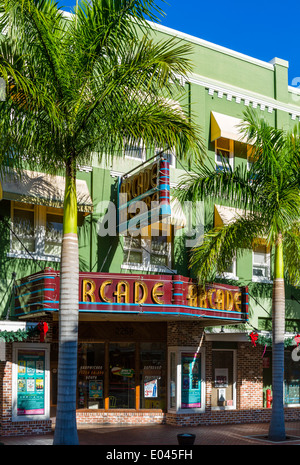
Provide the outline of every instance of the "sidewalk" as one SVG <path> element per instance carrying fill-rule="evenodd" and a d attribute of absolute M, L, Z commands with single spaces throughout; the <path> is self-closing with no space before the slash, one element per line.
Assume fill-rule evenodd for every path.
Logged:
<path fill-rule="evenodd" d="M 160 425 L 130 426 L 122 425 L 118 426 L 106 425 L 78 425 L 79 445 L 102 445 L 106 446 L 131 445 L 151 445 L 178 446 L 177 434 L 184 433 L 191 433 L 196 434 L 195 445 L 282 445 L 300 445 L 300 422 L 287 422 L 286 429 L 287 441 L 276 443 L 267 440 L 268 424 L 263 423 L 255 424 L 221 425 L 215 426 L 177 427 L 167 425 Z M 53 445 L 53 433 L 45 435 L 14 437 L 0 437 L 0 442 L 4 445 Z"/>

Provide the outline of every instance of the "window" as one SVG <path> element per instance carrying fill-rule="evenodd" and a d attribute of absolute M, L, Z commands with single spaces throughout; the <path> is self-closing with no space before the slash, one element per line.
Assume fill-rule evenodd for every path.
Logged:
<path fill-rule="evenodd" d="M 60 260 L 61 246 L 63 226 L 63 210 L 55 208 L 12 201 L 11 206 L 12 229 L 14 233 L 11 232 L 11 249 L 8 256 L 23 258 L 29 258 L 34 257 L 47 260 L 56 261 Z"/>
<path fill-rule="evenodd" d="M 140 367 L 141 381 L 140 404 L 141 408 L 149 409 L 150 408 L 155 408 L 166 409 L 166 364 L 165 347 L 164 343 L 154 342 L 140 342 Z"/>
<path fill-rule="evenodd" d="M 132 236 L 124 236 L 124 256 L 123 263 L 128 264 L 136 265 L 137 264 L 142 264 L 143 262 L 143 256 L 142 243 L 141 236 L 134 237 Z"/>
<path fill-rule="evenodd" d="M 223 349 L 221 350 L 212 350 L 212 357 L 213 380 L 212 393 L 212 408 L 219 409 L 235 408 L 236 400 L 235 377 L 235 352 L 232 350 L 227 350 Z"/>
<path fill-rule="evenodd" d="M 52 213 L 51 211 L 46 211 L 46 221 L 45 240 L 45 244 L 44 253 L 47 255 L 51 255 L 60 256 L 61 250 L 61 245 L 63 230 L 63 216 L 56 213 Z"/>
<path fill-rule="evenodd" d="M 131 142 L 127 143 L 125 143 L 124 149 L 124 153 L 126 158 L 131 158 L 137 160 L 144 161 L 145 159 L 145 150 L 142 143 L 140 144 L 129 143 Z"/>
<path fill-rule="evenodd" d="M 295 360 L 290 350 L 286 350 L 284 356 L 284 368 L 285 366 L 284 375 L 284 400 L 286 404 L 295 405 L 300 406 L 300 382 L 299 361 L 297 361 L 297 356 Z"/>
<path fill-rule="evenodd" d="M 93 409 L 104 408 L 104 375 L 105 353 L 105 343 L 80 343 L 78 349 L 78 369 L 77 392 L 77 408 L 88 408 Z"/>
<path fill-rule="evenodd" d="M 215 141 L 215 154 L 216 170 L 218 171 L 226 169 L 226 165 L 225 165 L 227 160 L 228 166 L 229 164 L 233 170 L 234 166 L 234 147 L 233 140 L 222 138 L 220 138 Z"/>
<path fill-rule="evenodd" d="M 18 202 L 14 202 L 14 207 L 12 213 L 13 230 L 15 234 L 11 234 L 11 250 L 16 252 L 20 252 L 24 251 L 23 243 L 26 248 L 29 252 L 35 252 L 35 208 L 33 205 L 23 204 Z"/>
<path fill-rule="evenodd" d="M 232 262 L 224 272 L 217 276 L 220 278 L 225 279 L 229 279 L 238 280 L 238 278 L 236 272 L 236 257 L 234 257 Z"/>
<path fill-rule="evenodd" d="M 253 164 L 255 160 L 253 151 L 253 147 L 249 145 L 247 145 L 247 170 L 250 171 L 251 171 Z M 255 175 L 253 174 L 251 174 L 251 182 L 255 179 Z"/>
<path fill-rule="evenodd" d="M 172 150 L 164 152 L 160 155 L 163 155 L 165 159 L 169 162 L 169 166 L 175 168 L 176 166 L 176 159 L 175 155 Z M 161 149 L 157 149 L 156 148 L 155 153 L 161 153 L 162 150 Z"/>
<path fill-rule="evenodd" d="M 135 236 L 124 236 L 123 248 L 124 252 L 122 268 L 133 269 L 146 269 L 148 270 L 166 272 L 172 267 L 171 252 L 172 243 L 171 245 L 170 236 L 162 235 L 157 236 L 147 237 Z"/>
<path fill-rule="evenodd" d="M 78 346 L 77 406 L 78 409 L 160 409 L 166 410 L 167 376 L 166 341 L 159 341 L 159 337 L 153 326 L 148 327 L 144 324 L 143 341 L 136 340 L 132 341 L 111 342 L 107 340 L 100 342 L 80 342 Z M 117 327 L 114 325 L 110 327 L 123 339 L 124 335 L 131 336 L 136 332 L 134 326 L 123 324 Z M 156 336 L 156 341 L 148 341 L 151 336 L 153 340 L 153 331 Z M 110 330 L 108 327 L 107 338 Z M 140 335 L 136 333 L 138 340 Z"/>
<path fill-rule="evenodd" d="M 252 280 L 258 282 L 268 282 L 270 279 L 270 255 L 269 251 L 265 245 L 261 245 L 253 249 L 253 255 L 252 276 Z"/>
<path fill-rule="evenodd" d="M 169 348 L 168 359 L 169 357 L 168 378 L 168 409 L 179 414 L 188 412 L 193 413 L 205 411 L 205 349 L 203 348 L 174 346 Z"/>
<path fill-rule="evenodd" d="M 169 395 L 169 408 L 174 409 L 172 408 L 176 408 L 176 356 L 175 352 L 170 352 L 169 357 L 169 376 L 170 380 Z"/>

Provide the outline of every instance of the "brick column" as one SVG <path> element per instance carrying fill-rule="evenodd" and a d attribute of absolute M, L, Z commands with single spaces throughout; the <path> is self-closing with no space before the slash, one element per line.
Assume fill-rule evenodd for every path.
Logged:
<path fill-rule="evenodd" d="M 243 410 L 247 409 L 248 410 L 259 409 L 263 407 L 263 368 L 262 359 L 263 347 L 259 345 L 254 348 L 250 342 L 243 342 L 238 344 L 237 359 L 237 408 Z"/>

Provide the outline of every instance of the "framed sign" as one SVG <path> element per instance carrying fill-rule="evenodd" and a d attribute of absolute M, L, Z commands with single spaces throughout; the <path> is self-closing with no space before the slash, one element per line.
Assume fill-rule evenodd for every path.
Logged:
<path fill-rule="evenodd" d="M 193 408 L 197 408 L 201 407 L 201 358 L 200 354 L 184 353 L 183 352 L 181 361 L 182 367 L 181 371 L 182 373 L 181 400 L 181 408 L 186 409 Z"/>
<path fill-rule="evenodd" d="M 219 388 L 224 387 L 228 387 L 228 368 L 216 368 L 215 371 L 215 387 Z"/>
<path fill-rule="evenodd" d="M 144 397 L 147 398 L 157 398 L 158 396 L 158 392 L 157 379 L 156 379 L 145 382 L 144 383 Z"/>
<path fill-rule="evenodd" d="M 15 421 L 42 420 L 49 419 L 49 362 L 50 348 L 49 344 L 14 343 L 13 348 L 12 392 L 13 403 L 12 420 Z"/>

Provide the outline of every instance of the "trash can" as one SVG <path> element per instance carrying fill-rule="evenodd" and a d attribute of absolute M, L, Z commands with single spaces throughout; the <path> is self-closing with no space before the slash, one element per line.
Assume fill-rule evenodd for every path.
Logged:
<path fill-rule="evenodd" d="M 181 445 L 193 445 L 195 440 L 196 435 L 194 434 L 185 433 L 181 434 L 177 434 L 178 444 Z"/>

